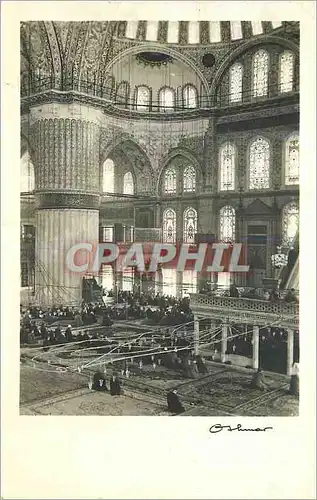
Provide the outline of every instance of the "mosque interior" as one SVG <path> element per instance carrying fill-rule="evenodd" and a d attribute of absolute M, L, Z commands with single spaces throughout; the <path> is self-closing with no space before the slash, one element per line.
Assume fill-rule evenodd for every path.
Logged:
<path fill-rule="evenodd" d="M 225 415 L 269 416 L 298 415 L 299 333 L 299 23 L 287 21 L 105 21 L 72 22 L 33 21 L 20 23 L 21 147 L 20 227 L 21 305 L 20 411 L 24 414 L 85 415 Z M 135 242 L 148 249 L 158 242 L 177 246 L 222 243 L 231 250 L 233 243 L 241 243 L 249 272 L 211 272 L 189 265 L 183 270 L 168 262 L 152 272 L 131 267 L 119 271 L 114 263 L 102 265 L 97 274 L 73 272 L 66 269 L 65 256 L 73 246 L 88 242 L 94 248 L 101 243 L 115 243 L 123 254 Z M 166 395 L 173 393 L 181 401 L 182 412 L 167 410 Z"/>

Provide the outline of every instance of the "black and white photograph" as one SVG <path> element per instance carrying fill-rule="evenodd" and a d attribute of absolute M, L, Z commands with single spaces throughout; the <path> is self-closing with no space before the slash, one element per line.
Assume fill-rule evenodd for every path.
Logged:
<path fill-rule="evenodd" d="M 20 23 L 20 107 L 21 111 L 20 242 L 20 415 L 270 417 L 299 415 L 300 342 L 299 319 L 299 204 L 300 164 L 299 107 L 300 22 L 264 20 L 218 21 L 148 21 L 26 21 Z"/>

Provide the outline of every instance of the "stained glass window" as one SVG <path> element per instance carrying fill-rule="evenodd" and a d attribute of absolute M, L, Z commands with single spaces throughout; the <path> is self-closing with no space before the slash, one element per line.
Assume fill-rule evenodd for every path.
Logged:
<path fill-rule="evenodd" d="M 294 239 L 299 228 L 299 210 L 297 202 L 292 202 L 284 206 L 282 213 L 282 246 L 289 247 L 293 246 Z"/>
<path fill-rule="evenodd" d="M 126 104 L 128 103 L 129 95 L 129 83 L 125 81 L 122 81 L 118 86 L 116 96 L 116 103 L 119 104 Z"/>
<path fill-rule="evenodd" d="M 288 185 L 299 184 L 299 138 L 297 134 L 293 134 L 286 142 L 285 147 L 285 184 Z"/>
<path fill-rule="evenodd" d="M 162 89 L 161 89 L 159 93 L 159 101 L 160 111 L 162 112 L 166 112 L 173 111 L 175 107 L 175 91 L 172 89 L 167 87 Z"/>
<path fill-rule="evenodd" d="M 169 167 L 166 171 L 164 177 L 164 192 L 170 194 L 176 193 L 176 169 L 173 167 Z"/>
<path fill-rule="evenodd" d="M 235 150 L 234 146 L 229 143 L 223 145 L 220 151 L 220 190 L 222 191 L 235 190 Z"/>
<path fill-rule="evenodd" d="M 195 87 L 191 85 L 186 85 L 183 90 L 183 97 L 184 107 L 187 108 L 193 108 L 197 107 L 197 93 Z"/>
<path fill-rule="evenodd" d="M 279 68 L 280 88 L 280 93 L 291 92 L 293 89 L 294 57 L 293 53 L 289 51 L 286 51 L 281 54 L 279 62 L 280 62 Z"/>
<path fill-rule="evenodd" d="M 184 212 L 183 217 L 183 238 L 184 242 L 189 243 L 194 243 L 195 241 L 195 235 L 197 232 L 197 212 L 195 209 L 191 208 L 187 208 Z"/>
<path fill-rule="evenodd" d="M 167 243 L 175 243 L 176 239 L 176 214 L 174 210 L 172 209 L 166 209 L 163 214 L 163 241 Z"/>
<path fill-rule="evenodd" d="M 225 206 L 220 209 L 220 241 L 227 242 L 233 242 L 235 238 L 235 209 L 230 206 Z"/>
<path fill-rule="evenodd" d="M 259 137 L 251 144 L 250 149 L 250 155 L 249 159 L 250 163 L 249 170 L 249 189 L 264 189 L 269 188 L 270 184 L 270 148 L 269 144 L 266 140 L 261 137 Z"/>
<path fill-rule="evenodd" d="M 268 92 L 268 53 L 264 50 L 260 49 L 254 56 L 253 61 L 253 95 L 256 97 L 266 96 Z"/>
<path fill-rule="evenodd" d="M 33 191 L 35 187 L 34 166 L 31 160 L 30 156 L 28 152 L 26 152 L 22 157 L 20 163 L 20 192 L 28 192 Z"/>
<path fill-rule="evenodd" d="M 114 164 L 112 160 L 108 159 L 104 162 L 103 167 L 103 192 L 115 193 L 114 192 Z"/>
<path fill-rule="evenodd" d="M 137 89 L 136 104 L 137 110 L 141 111 L 145 111 L 149 110 L 150 100 L 150 90 L 148 87 L 144 86 L 139 86 Z"/>
<path fill-rule="evenodd" d="M 130 194 L 130 195 L 134 194 L 134 184 L 133 177 L 131 172 L 127 172 L 124 176 L 123 181 L 123 193 L 126 194 Z"/>
<path fill-rule="evenodd" d="M 183 191 L 186 192 L 194 192 L 196 188 L 196 171 L 194 167 L 190 165 L 185 167 L 183 174 Z"/>
<path fill-rule="evenodd" d="M 230 68 L 229 79 L 229 98 L 230 102 L 240 102 L 242 99 L 242 85 L 243 71 L 243 67 L 241 63 L 236 63 Z"/>

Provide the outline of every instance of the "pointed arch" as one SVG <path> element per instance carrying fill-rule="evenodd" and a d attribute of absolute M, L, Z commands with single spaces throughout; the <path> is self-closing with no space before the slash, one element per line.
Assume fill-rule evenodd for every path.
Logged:
<path fill-rule="evenodd" d="M 183 88 L 182 92 L 183 100 L 183 104 L 184 108 L 196 108 L 198 105 L 198 94 L 197 90 L 195 86 L 191 84 L 186 84 Z"/>
<path fill-rule="evenodd" d="M 197 232 L 197 227 L 198 219 L 197 212 L 194 208 L 190 207 L 188 207 L 188 208 L 184 210 L 183 217 L 183 241 L 187 243 L 195 243 L 195 236 Z"/>
<path fill-rule="evenodd" d="M 245 42 L 240 45 L 229 54 L 220 65 L 214 76 L 213 80 L 208 91 L 212 101 L 216 95 L 216 92 L 228 70 L 242 55 L 254 48 L 263 46 L 263 43 L 271 45 L 273 44 L 290 50 L 294 53 L 295 57 L 298 57 L 299 51 L 299 46 L 295 43 L 290 40 L 276 36 L 267 36 L 264 38 L 253 38 Z"/>
<path fill-rule="evenodd" d="M 158 195 L 163 191 L 164 193 L 164 175 L 167 167 L 174 165 L 178 165 L 181 169 L 180 174 L 182 173 L 182 169 L 187 165 L 191 165 L 195 168 L 196 174 L 196 187 L 195 185 L 196 192 L 199 188 L 199 180 L 202 175 L 202 168 L 200 163 L 195 155 L 188 149 L 184 147 L 176 147 L 171 150 L 161 159 L 160 164 L 159 175 L 157 181 L 156 191 Z M 181 176 L 179 181 L 182 182 Z M 179 170 L 177 167 L 177 171 Z"/>
<path fill-rule="evenodd" d="M 281 93 L 285 93 L 293 91 L 294 83 L 294 66 L 295 58 L 293 52 L 289 51 L 285 51 L 279 55 L 279 89 Z"/>
<path fill-rule="evenodd" d="M 257 137 L 251 142 L 249 150 L 249 189 L 266 189 L 270 187 L 270 144 L 265 138 L 261 137 Z"/>
<path fill-rule="evenodd" d="M 220 168 L 219 183 L 219 187 L 220 191 L 230 191 L 235 189 L 235 182 L 236 160 L 236 149 L 234 145 L 228 142 L 221 146 L 219 153 L 219 162 Z"/>
<path fill-rule="evenodd" d="M 219 219 L 219 237 L 220 241 L 227 242 L 234 242 L 235 238 L 236 215 L 234 207 L 227 205 L 220 208 Z"/>
<path fill-rule="evenodd" d="M 114 167 L 114 163 L 112 159 L 108 158 L 103 164 L 103 176 L 102 191 L 105 192 L 114 193 L 114 174 L 115 176 Z"/>
<path fill-rule="evenodd" d="M 163 242 L 168 243 L 175 243 L 176 241 L 176 211 L 170 208 L 168 208 L 164 211 L 163 216 Z"/>
<path fill-rule="evenodd" d="M 116 104 L 122 104 L 127 105 L 129 101 L 130 89 L 130 87 L 129 82 L 125 81 L 121 81 L 117 86 L 116 95 Z"/>
<path fill-rule="evenodd" d="M 176 194 L 177 188 L 177 175 L 176 168 L 173 166 L 169 166 L 166 170 L 164 176 L 164 185 L 163 189 L 165 194 Z"/>
<path fill-rule="evenodd" d="M 146 85 L 140 85 L 135 88 L 135 104 L 136 110 L 141 111 L 149 111 L 150 109 L 151 104 L 152 94 L 151 88 Z"/>
<path fill-rule="evenodd" d="M 229 73 L 229 102 L 242 102 L 243 84 L 243 67 L 242 63 L 238 62 L 231 66 Z"/>
<path fill-rule="evenodd" d="M 263 49 L 259 49 L 253 56 L 252 63 L 252 91 L 253 97 L 263 97 L 268 95 L 268 85 L 269 63 L 269 55 L 267 51 Z"/>
<path fill-rule="evenodd" d="M 300 163 L 299 148 L 299 133 L 294 133 L 286 140 L 285 145 L 285 150 L 284 154 L 285 160 L 285 185 L 295 185 L 299 184 Z"/>
<path fill-rule="evenodd" d="M 159 90 L 158 96 L 159 106 L 159 110 L 164 113 L 165 112 L 170 112 L 175 110 L 176 98 L 176 94 L 174 89 L 170 87 L 166 86 Z"/>
<path fill-rule="evenodd" d="M 196 170 L 194 166 L 190 164 L 190 165 L 185 166 L 183 172 L 183 191 L 187 193 L 196 191 Z"/>

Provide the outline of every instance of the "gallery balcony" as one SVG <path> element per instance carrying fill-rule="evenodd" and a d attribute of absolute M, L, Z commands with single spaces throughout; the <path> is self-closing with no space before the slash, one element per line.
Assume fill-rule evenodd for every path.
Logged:
<path fill-rule="evenodd" d="M 288 303 L 281 300 L 276 302 L 263 300 L 243 298 L 238 298 L 201 294 L 190 294 L 190 301 L 191 308 L 194 314 L 201 318 L 211 318 L 215 320 L 221 320 L 228 323 L 253 323 L 257 325 L 274 325 L 279 327 L 286 328 L 298 329 L 299 319 L 299 307 L 297 303 Z"/>

